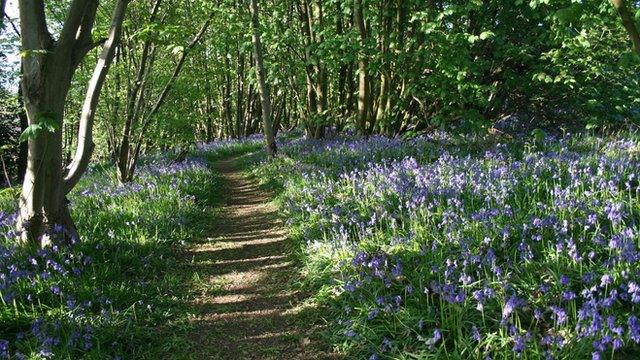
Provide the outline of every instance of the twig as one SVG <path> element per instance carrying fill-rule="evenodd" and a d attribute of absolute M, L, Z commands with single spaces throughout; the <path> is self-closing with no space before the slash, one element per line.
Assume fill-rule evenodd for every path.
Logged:
<path fill-rule="evenodd" d="M 2 164 L 3 172 L 5 176 L 6 181 L 9 188 L 13 187 L 12 186 L 10 178 L 5 164 L 4 157 L 1 153 L 0 156 L 0 160 Z"/>
<path fill-rule="evenodd" d="M 9 22 L 14 31 L 17 35 L 18 37 L 22 37 L 21 36 L 20 32 L 14 22 L 14 19 L 10 18 L 6 13 L 3 13 L 3 15 Z"/>

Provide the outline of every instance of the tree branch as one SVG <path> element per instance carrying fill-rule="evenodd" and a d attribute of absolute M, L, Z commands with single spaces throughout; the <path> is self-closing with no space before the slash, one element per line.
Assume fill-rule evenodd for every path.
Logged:
<path fill-rule="evenodd" d="M 45 50 L 49 49 L 53 42 L 51 35 L 48 30 L 45 13 L 44 2 L 43 0 L 20 0 L 19 3 L 20 17 L 20 21 L 22 28 L 22 46 L 25 51 L 38 50 Z"/>
<path fill-rule="evenodd" d="M 20 36 L 21 38 L 21 34 L 17 26 L 14 22 L 14 19 L 10 18 L 6 13 L 4 13 L 4 17 L 8 20 L 13 30 L 19 38 Z M 2 24 L 0 21 L 0 26 L 1 28 Z"/>
<path fill-rule="evenodd" d="M 632 15 L 629 10 L 624 0 L 610 0 L 616 9 L 621 18 L 623 24 L 629 36 L 632 41 L 634 49 L 636 53 L 640 54 L 640 34 L 637 26 Z"/>
<path fill-rule="evenodd" d="M 105 81 L 108 70 L 114 57 L 122 29 L 122 25 L 129 0 L 118 0 L 112 16 L 111 24 L 108 38 L 105 43 L 88 86 L 87 93 L 83 105 L 78 134 L 78 143 L 73 160 L 67 169 L 66 175 L 64 181 L 65 194 L 72 190 L 86 170 L 90 161 L 94 146 L 92 136 L 93 122 L 101 90 Z"/>
<path fill-rule="evenodd" d="M 92 50 L 100 46 L 104 45 L 108 38 L 102 38 L 97 41 L 84 44 L 82 46 L 78 45 L 74 51 L 72 63 L 72 69 L 76 69 L 79 65 L 82 60 L 86 55 L 88 53 Z"/>
<path fill-rule="evenodd" d="M 92 40 L 92 32 L 94 25 L 99 1 L 95 0 L 89 2 L 86 7 L 79 27 L 75 39 L 72 56 L 72 72 L 77 68 L 82 60 L 89 51 L 97 46 Z"/>
<path fill-rule="evenodd" d="M 214 14 L 214 12 L 209 14 L 208 18 L 197 33 L 194 36 L 182 53 L 175 67 L 172 75 L 165 85 L 153 106 L 147 115 L 145 120 L 142 125 L 136 146 L 134 150 L 130 168 L 133 170 L 137 161 L 138 156 L 140 152 L 142 141 L 148 127 L 152 121 L 153 117 L 157 112 L 165 101 L 167 96 L 180 73 L 183 67 L 188 54 L 190 51 L 201 39 L 210 25 Z"/>
<path fill-rule="evenodd" d="M 90 6 L 97 10 L 97 1 L 93 0 L 73 0 L 69 8 L 68 13 L 63 25 L 58 42 L 58 47 L 65 49 L 71 49 L 77 38 L 78 32 L 81 26 L 83 18 L 84 18 L 89 6 Z M 96 6 L 90 5 L 95 2 Z"/>

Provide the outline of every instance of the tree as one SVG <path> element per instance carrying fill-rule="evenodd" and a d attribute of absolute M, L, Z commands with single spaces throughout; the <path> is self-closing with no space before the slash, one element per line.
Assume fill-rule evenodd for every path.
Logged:
<path fill-rule="evenodd" d="M 262 43 L 261 45 L 259 15 L 258 0 L 251 0 L 250 6 L 252 29 L 252 39 L 254 50 L 254 55 L 259 92 L 261 97 L 262 111 L 263 126 L 266 144 L 267 153 L 269 157 L 275 157 L 277 150 L 274 135 L 273 125 L 271 117 L 271 102 L 269 90 L 266 84 L 266 74 L 263 62 Z"/>
<path fill-rule="evenodd" d="M 143 145 L 147 142 L 149 130 L 157 115 L 182 72 L 188 56 L 193 49 L 200 42 L 210 25 L 213 12 L 205 20 L 188 44 L 181 46 L 173 46 L 173 52 L 178 55 L 177 59 L 171 70 L 170 75 L 153 101 L 149 102 L 147 96 L 150 91 L 149 81 L 156 59 L 157 44 L 150 38 L 144 41 L 141 54 L 139 60 L 133 62 L 138 64 L 136 71 L 135 80 L 127 94 L 126 117 L 121 139 L 117 151 L 117 161 L 118 179 L 123 183 L 133 180 Z M 151 11 L 149 23 L 153 26 L 162 1 L 156 0 Z M 136 56 L 136 43 L 127 43 L 127 50 L 130 57 Z M 138 124 L 137 134 L 133 131 Z"/>
<path fill-rule="evenodd" d="M 358 128 L 361 134 L 367 134 L 367 127 L 370 121 L 372 114 L 372 104 L 371 87 L 368 68 L 369 64 L 367 54 L 361 53 L 359 56 L 359 65 L 358 70 L 359 78 L 358 111 Z M 360 39 L 361 50 L 366 49 L 368 38 L 368 31 L 364 15 L 364 8 L 361 0 L 354 0 L 354 21 L 359 33 Z"/>
<path fill-rule="evenodd" d="M 5 10 L 7 2 L 7 0 L 0 0 L 0 30 L 3 30 L 4 28 L 4 19 L 6 15 L 5 14 Z"/>
<path fill-rule="evenodd" d="M 270 114 L 264 112 L 254 45 L 250 1 L 232 0 L 211 2 L 184 0 L 155 6 L 160 0 L 148 0 L 133 2 L 110 75 L 115 79 L 106 86 L 96 123 L 97 156 L 117 161 L 122 181 L 132 180 L 137 160 L 146 153 L 200 141 L 247 136 L 261 130 L 268 115 L 275 131 L 303 126 L 308 137 L 317 138 L 333 131 L 355 130 L 364 135 L 383 133 L 390 136 L 452 127 L 464 131 L 484 131 L 499 119 L 513 116 L 529 123 L 535 115 L 535 126 L 558 125 L 563 121 L 579 119 L 586 125 L 599 119 L 602 123 L 637 117 L 637 101 L 640 91 L 636 57 L 628 55 L 628 33 L 609 2 L 585 0 L 580 3 L 562 0 L 512 2 L 514 0 L 445 1 L 425 0 L 289 0 L 260 2 L 259 35 L 263 58 L 264 80 L 269 92 Z M 199 21 L 200 25 L 211 10 L 215 13 L 208 31 L 193 49 L 187 48 Z M 83 95 L 72 88 L 68 109 L 80 108 Z M 168 82 L 170 89 L 154 114 L 154 104 Z M 77 139 L 65 130 L 65 155 Z M 187 53 L 182 71 L 171 81 L 180 58 Z M 637 6 L 626 0 L 627 13 L 633 15 Z M 89 78 L 89 72 L 80 68 L 77 80 Z"/>
<path fill-rule="evenodd" d="M 621 18 L 623 24 L 629 36 L 632 41 L 634 49 L 636 53 L 640 54 L 640 34 L 634 18 L 630 12 L 624 0 L 610 0 L 616 9 Z"/>
<path fill-rule="evenodd" d="M 94 42 L 92 32 L 99 2 L 88 0 L 73 0 L 70 4 L 58 39 L 54 39 L 48 29 L 44 0 L 20 0 L 19 5 L 22 30 L 21 38 L 23 50 L 22 69 L 22 89 L 28 124 L 25 134 L 29 135 L 27 167 L 20 200 L 20 212 L 17 226 L 23 240 L 34 245 L 44 245 L 48 242 L 46 233 L 56 225 L 61 225 L 74 236 L 78 236 L 69 212 L 66 196 L 74 187 L 86 169 L 93 149 L 92 134 L 93 120 L 99 96 L 116 49 L 129 0 L 117 0 L 112 15 L 108 36 L 104 41 Z M 62 145 L 62 131 L 64 119 L 64 107 L 74 73 L 88 52 L 103 43 L 102 50 L 87 89 L 80 121 L 78 149 L 70 166 L 63 172 Z"/>

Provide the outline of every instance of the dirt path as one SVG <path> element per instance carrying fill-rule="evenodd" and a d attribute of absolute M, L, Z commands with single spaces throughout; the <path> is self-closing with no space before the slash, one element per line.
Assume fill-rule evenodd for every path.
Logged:
<path fill-rule="evenodd" d="M 191 263 L 203 284 L 203 291 L 194 301 L 198 312 L 193 320 L 194 330 L 192 337 L 195 359 L 328 359 L 336 357 L 319 350 L 315 340 L 318 325 L 310 325 L 313 309 L 303 305 L 304 296 L 293 290 L 291 284 L 298 276 L 295 268 L 287 256 L 286 232 L 268 195 L 260 191 L 255 184 L 246 178 L 233 167 L 233 159 L 217 162 L 217 168 L 225 177 L 228 187 L 222 214 L 207 241 L 193 248 Z"/>

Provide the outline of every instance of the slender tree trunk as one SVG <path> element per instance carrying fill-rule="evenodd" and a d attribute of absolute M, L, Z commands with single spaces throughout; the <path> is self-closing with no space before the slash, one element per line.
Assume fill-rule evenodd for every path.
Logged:
<path fill-rule="evenodd" d="M 404 52 L 407 22 L 408 4 L 402 0 L 396 0 L 396 40 L 397 52 L 402 53 Z M 390 86 L 389 85 L 390 92 L 387 98 L 387 112 L 394 111 L 395 103 L 400 96 L 403 88 L 402 79 L 401 81 L 402 75 L 399 69 L 401 65 L 397 56 L 395 55 L 391 70 L 396 76 L 392 76 Z M 391 119 L 388 120 L 387 136 L 395 136 L 399 127 L 398 120 L 400 117 L 398 113 L 393 113 Z"/>
<path fill-rule="evenodd" d="M 155 58 L 155 47 L 151 39 L 146 39 L 142 46 L 142 52 L 137 67 L 135 80 L 128 89 L 127 93 L 126 116 L 119 148 L 117 160 L 117 170 L 118 180 L 122 183 L 131 181 L 133 176 L 128 170 L 130 161 L 133 126 L 138 121 L 142 107 L 145 101 L 146 89 L 146 81 Z M 149 23 L 155 23 L 162 1 L 163 0 L 155 0 L 152 6 L 149 19 Z M 130 53 L 129 58 L 134 56 Z"/>
<path fill-rule="evenodd" d="M 0 0 L 0 30 L 3 29 L 4 29 L 4 23 L 5 11 L 7 0 Z"/>
<path fill-rule="evenodd" d="M 342 63 L 339 70 L 338 75 L 338 111 L 337 115 L 338 120 L 336 125 L 339 131 L 342 127 L 341 120 L 344 116 L 345 112 L 347 95 L 346 97 L 346 89 L 347 73 L 348 67 L 347 63 Z M 336 32 L 338 36 L 343 36 L 344 32 L 342 1 L 340 0 L 336 2 Z"/>
<path fill-rule="evenodd" d="M 367 135 L 367 125 L 369 122 L 372 111 L 371 106 L 372 108 L 370 89 L 370 81 L 368 73 L 368 62 L 366 54 L 360 54 L 359 59 L 358 74 L 359 72 L 358 103 L 358 129 L 362 135 Z M 364 12 L 363 5 L 361 0 L 354 0 L 354 21 L 360 35 L 360 40 L 361 50 L 365 49 L 367 41 L 367 30 L 363 12 Z"/>
<path fill-rule="evenodd" d="M 271 102 L 269 90 L 266 83 L 266 74 L 263 61 L 262 45 L 261 43 L 258 0 L 251 0 L 250 5 L 252 29 L 252 39 L 254 50 L 254 55 L 258 85 L 258 89 L 261 97 L 262 111 L 263 126 L 266 144 L 267 153 L 269 157 L 274 157 L 277 152 L 271 116 Z"/>
<path fill-rule="evenodd" d="M 313 36 L 308 1 L 304 0 L 302 3 L 298 3 L 298 8 L 301 25 L 301 31 L 303 35 L 305 48 L 304 53 L 305 65 L 307 109 L 308 110 L 305 124 L 307 136 L 315 139 L 315 123 L 317 120 L 317 111 L 318 107 L 315 81 L 313 76 L 314 74 L 314 67 L 312 63 L 312 59 L 311 49 L 313 42 Z"/>
<path fill-rule="evenodd" d="M 346 98 L 346 104 L 345 115 L 351 117 L 355 112 L 356 97 L 355 94 L 357 89 L 356 88 L 357 80 L 356 82 L 354 71 L 355 73 L 355 64 L 351 63 L 347 68 L 347 73 L 346 77 L 347 81 Z"/>
<path fill-rule="evenodd" d="M 633 44 L 634 51 L 640 55 L 640 34 L 632 13 L 629 10 L 628 6 L 624 0 L 610 0 L 616 9 L 621 18 L 623 24 Z"/>
<path fill-rule="evenodd" d="M 230 110 L 229 105 L 227 98 L 227 90 L 226 92 L 227 87 L 225 86 L 226 82 L 221 85 L 220 93 L 223 95 L 220 98 L 221 120 L 222 124 L 221 129 L 221 138 L 231 138 L 230 130 L 231 132 L 230 125 L 230 118 L 229 114 Z"/>
<path fill-rule="evenodd" d="M 253 84 L 250 84 L 246 104 L 242 105 L 245 106 L 244 113 L 245 130 L 244 135 L 245 137 L 250 135 L 254 133 L 254 129 L 252 127 L 252 112 L 251 110 L 253 105 L 254 93 L 254 88 Z"/>
<path fill-rule="evenodd" d="M 73 160 L 68 167 L 65 178 L 65 191 L 68 192 L 75 186 L 87 169 L 95 146 L 93 140 L 93 125 L 98 102 L 106 77 L 108 71 L 114 57 L 116 48 L 117 48 L 128 0 L 120 0 L 116 6 L 112 19 L 109 36 L 103 47 L 91 78 L 89 82 L 80 118 L 76 151 Z"/>
<path fill-rule="evenodd" d="M 210 94 L 207 92 L 205 102 L 206 102 L 205 107 L 205 141 L 208 143 L 213 141 L 214 136 L 214 128 L 213 119 L 214 113 L 213 100 Z"/>
<path fill-rule="evenodd" d="M 241 43 L 238 43 L 237 57 L 238 61 L 236 79 L 236 117 L 235 115 L 236 128 L 235 130 L 238 137 L 242 136 L 244 133 L 243 128 L 244 116 L 243 112 L 244 106 L 244 93 L 245 83 L 244 79 L 245 75 L 245 55 L 241 51 L 240 47 Z"/>
<path fill-rule="evenodd" d="M 235 132 L 235 126 L 233 126 L 232 104 L 231 93 L 231 89 L 232 85 L 231 78 L 228 73 L 225 73 L 224 93 L 225 120 L 227 124 L 228 130 L 228 136 L 235 138 L 238 136 Z M 229 66 L 228 58 L 226 61 L 227 68 L 231 68 Z"/>
<path fill-rule="evenodd" d="M 17 179 L 19 183 L 23 183 L 27 167 L 28 147 L 28 142 L 21 142 L 19 146 L 19 153 L 17 163 Z M 24 109 L 24 102 L 22 92 L 22 86 L 20 83 L 18 91 L 18 102 L 20 106 L 20 110 L 18 115 L 20 128 L 22 134 L 27 128 L 29 124 L 28 120 L 27 115 Z"/>
<path fill-rule="evenodd" d="M 375 122 L 377 128 L 381 130 L 387 126 L 388 120 L 390 89 L 392 80 L 392 75 L 391 62 L 389 54 L 389 36 L 391 36 L 392 28 L 391 5 L 389 0 L 386 0 L 381 3 L 382 9 L 382 29 L 379 41 L 380 51 L 380 55 L 383 61 L 380 73 L 380 84 L 378 98 L 378 104 Z"/>
<path fill-rule="evenodd" d="M 164 103 L 176 80 L 179 76 L 183 68 L 189 52 L 197 45 L 205 33 L 211 23 L 213 13 L 211 13 L 207 19 L 194 36 L 189 44 L 184 48 L 177 61 L 172 74 L 165 84 L 160 93 L 144 118 L 138 134 L 137 140 L 129 157 L 126 173 L 127 174 L 126 181 L 129 181 L 133 179 L 143 144 L 146 142 L 146 133 L 156 114 Z"/>
<path fill-rule="evenodd" d="M 213 104 L 212 91 L 211 83 L 209 77 L 209 71 L 208 64 L 209 60 L 205 52 L 204 60 L 202 64 L 205 75 L 205 85 L 204 114 L 204 118 L 205 142 L 208 143 L 212 141 L 214 137 L 213 124 L 214 108 Z"/>

